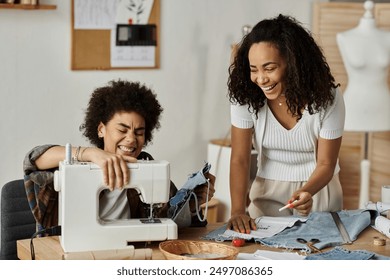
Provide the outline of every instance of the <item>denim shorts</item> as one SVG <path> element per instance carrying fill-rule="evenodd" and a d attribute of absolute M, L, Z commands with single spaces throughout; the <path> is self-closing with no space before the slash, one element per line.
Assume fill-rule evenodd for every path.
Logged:
<path fill-rule="evenodd" d="M 301 238 L 306 240 L 319 239 L 319 242 L 315 244 L 316 248 L 321 249 L 346 244 L 336 225 L 330 212 L 312 212 L 308 217 L 307 222 L 297 222 L 293 227 L 287 228 L 281 232 L 271 237 L 256 239 L 254 241 L 270 247 L 290 249 L 297 249 L 311 254 L 310 248 L 305 244 L 299 243 L 296 239 Z M 343 210 L 337 212 L 348 234 L 351 241 L 355 241 L 360 233 L 371 224 L 372 214 L 369 210 L 360 210 Z M 231 240 L 231 238 L 226 238 L 221 236 L 226 229 L 226 225 L 225 225 L 203 237 L 205 239 L 219 241 Z"/>

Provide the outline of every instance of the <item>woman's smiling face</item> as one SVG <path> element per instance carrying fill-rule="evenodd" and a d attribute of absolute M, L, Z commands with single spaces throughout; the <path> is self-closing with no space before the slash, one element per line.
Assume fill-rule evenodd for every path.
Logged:
<path fill-rule="evenodd" d="M 251 80 L 261 88 L 265 95 L 267 99 L 272 100 L 277 99 L 280 95 L 284 93 L 285 89 L 283 80 L 286 69 L 286 64 L 284 60 L 281 56 L 279 50 L 271 44 L 267 42 L 260 42 L 252 45 L 249 50 L 248 57 L 249 62 L 250 66 Z"/>
<path fill-rule="evenodd" d="M 121 155 L 129 156 L 137 158 L 145 144 L 145 121 L 142 116 L 135 112 L 117 112 L 106 124 L 100 123 L 98 127 L 98 131 L 99 137 L 103 137 L 104 143 L 104 149 L 105 151 Z"/>

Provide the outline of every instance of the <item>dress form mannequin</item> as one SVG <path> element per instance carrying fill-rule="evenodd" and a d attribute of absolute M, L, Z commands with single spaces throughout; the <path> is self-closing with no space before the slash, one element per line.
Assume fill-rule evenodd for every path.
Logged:
<path fill-rule="evenodd" d="M 373 1 L 365 1 L 364 5 L 365 13 L 356 27 L 350 30 L 337 34 L 337 42 L 348 76 L 348 83 L 344 93 L 344 97 L 346 109 L 346 114 L 345 131 L 385 131 L 390 130 L 390 92 L 388 84 L 388 77 L 390 62 L 390 32 L 378 29 L 372 12 L 374 5 Z"/>
<path fill-rule="evenodd" d="M 381 131 L 390 131 L 390 92 L 388 84 L 388 77 L 390 62 L 390 32 L 378 29 L 372 12 L 374 5 L 373 1 L 365 1 L 364 6 L 365 12 L 358 25 L 353 29 L 337 34 L 337 42 L 348 76 L 348 83 L 344 93 L 346 112 L 345 131 L 360 131 L 365 132 L 365 137 L 364 158 L 361 162 L 359 209 L 365 208 L 366 203 L 370 200 L 369 190 L 370 176 L 370 162 L 368 159 L 368 132 Z"/>

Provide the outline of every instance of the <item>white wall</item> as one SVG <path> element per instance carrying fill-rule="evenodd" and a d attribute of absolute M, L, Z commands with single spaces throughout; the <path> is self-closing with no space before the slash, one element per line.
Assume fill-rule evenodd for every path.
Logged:
<path fill-rule="evenodd" d="M 310 25 L 312 14 L 312 0 L 161 0 L 161 68 L 156 70 L 86 71 L 70 71 L 71 24 L 70 1 L 40 0 L 45 4 L 57 4 L 57 10 L 0 10 L 0 133 L 1 137 L 0 152 L 1 157 L 0 186 L 10 180 L 22 178 L 22 164 L 24 156 L 30 148 L 36 145 L 47 143 L 82 145 L 88 144 L 78 129 L 83 117 L 83 111 L 93 89 L 106 84 L 109 80 L 118 78 L 141 81 L 154 89 L 165 110 L 162 117 L 162 127 L 155 135 L 153 143 L 147 149 L 158 159 L 167 159 L 171 164 L 172 178 L 179 187 L 184 183 L 188 174 L 200 169 L 207 158 L 207 143 L 211 139 L 224 137 L 229 129 L 229 108 L 226 93 L 227 71 L 230 55 L 230 45 L 241 39 L 241 27 L 246 24 L 253 25 L 263 18 L 275 16 L 280 13 L 289 14 Z"/>

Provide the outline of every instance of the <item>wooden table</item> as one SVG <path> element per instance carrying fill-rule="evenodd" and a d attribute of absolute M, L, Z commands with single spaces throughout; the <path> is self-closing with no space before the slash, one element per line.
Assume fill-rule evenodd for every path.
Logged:
<path fill-rule="evenodd" d="M 390 239 L 381 234 L 370 226 L 361 233 L 356 241 L 349 245 L 341 246 L 348 250 L 365 250 L 377 253 L 378 254 L 390 257 Z M 64 252 L 60 244 L 58 236 L 53 237 L 35 238 L 33 242 L 35 250 L 35 258 L 38 260 L 62 260 Z M 222 223 L 214 223 L 202 228 L 188 228 L 180 229 L 178 233 L 180 240 L 201 240 L 200 238 L 209 232 L 222 226 Z M 30 239 L 26 239 L 17 241 L 17 251 L 19 259 L 24 260 L 31 260 Z M 251 242 L 247 242 L 244 246 L 239 248 L 241 253 L 253 253 L 257 250 L 283 251 L 283 249 L 274 248 Z M 152 242 L 146 247 L 153 248 L 153 253 L 152 258 L 156 260 L 163 260 L 165 259 L 158 247 L 159 242 Z M 374 237 L 384 238 L 386 241 L 386 245 L 382 246 L 374 245 Z M 331 247 L 323 250 L 324 251 L 332 249 Z M 230 242 L 226 242 L 223 244 L 230 244 Z"/>

